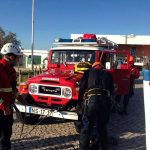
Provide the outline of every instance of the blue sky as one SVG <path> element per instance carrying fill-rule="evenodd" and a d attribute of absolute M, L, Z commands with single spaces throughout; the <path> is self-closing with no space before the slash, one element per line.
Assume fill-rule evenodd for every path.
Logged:
<path fill-rule="evenodd" d="M 150 0 L 35 0 L 35 5 L 34 30 L 35 28 L 34 37 L 34 49 L 41 49 L 48 50 L 52 45 L 54 38 L 60 37 L 65 38 L 69 38 L 71 33 L 75 33 L 80 34 L 84 33 L 107 34 L 127 34 L 146 35 L 150 35 Z M 32 27 L 31 29 L 32 21 L 32 0 L 0 0 L 0 26 L 7 32 L 11 31 L 17 34 L 17 38 L 21 41 L 23 49 L 31 49 L 31 35 Z"/>

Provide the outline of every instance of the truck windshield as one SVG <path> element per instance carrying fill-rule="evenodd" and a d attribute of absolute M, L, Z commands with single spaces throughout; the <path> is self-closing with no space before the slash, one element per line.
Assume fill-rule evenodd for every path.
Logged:
<path fill-rule="evenodd" d="M 52 52 L 52 54 L 51 63 L 53 64 L 57 63 L 62 64 L 64 63 L 69 64 L 75 64 L 79 62 L 87 62 L 94 63 L 95 61 L 95 51 L 87 50 L 82 51 L 84 50 L 56 50 Z"/>

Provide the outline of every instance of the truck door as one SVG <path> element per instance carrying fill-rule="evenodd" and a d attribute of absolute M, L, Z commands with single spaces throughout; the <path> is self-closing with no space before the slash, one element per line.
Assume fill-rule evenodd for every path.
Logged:
<path fill-rule="evenodd" d="M 114 82 L 114 89 L 115 95 L 124 95 L 129 93 L 130 81 L 130 73 L 128 69 L 128 65 L 127 62 L 124 62 L 124 58 L 128 58 L 129 53 L 126 51 L 117 51 L 113 50 L 115 51 L 103 51 L 101 55 L 100 60 L 103 64 L 105 69 L 112 74 Z M 122 63 L 126 63 L 126 69 L 120 69 L 120 65 L 124 64 Z"/>

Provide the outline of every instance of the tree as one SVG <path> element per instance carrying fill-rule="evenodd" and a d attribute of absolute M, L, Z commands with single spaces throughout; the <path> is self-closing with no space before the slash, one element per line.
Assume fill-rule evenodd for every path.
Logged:
<path fill-rule="evenodd" d="M 5 30 L 4 32 L 3 28 L 0 27 L 0 50 L 4 44 L 10 42 L 8 43 L 12 42 L 10 43 L 15 43 L 19 45 L 21 45 L 21 44 L 20 40 L 17 40 L 17 37 L 15 33 L 11 32 L 9 32 L 6 36 Z"/>
<path fill-rule="evenodd" d="M 0 27 L 0 49 L 4 43 L 4 38 L 5 34 L 4 30 Z"/>

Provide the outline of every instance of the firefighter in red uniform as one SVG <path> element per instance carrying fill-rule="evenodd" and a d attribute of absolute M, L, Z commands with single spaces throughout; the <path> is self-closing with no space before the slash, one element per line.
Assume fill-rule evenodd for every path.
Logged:
<path fill-rule="evenodd" d="M 12 106 L 14 103 L 16 98 L 20 99 L 21 101 L 21 96 L 19 96 L 17 90 L 16 85 L 16 81 L 17 77 L 16 76 L 16 72 L 14 68 L 13 68 L 16 63 L 17 63 L 19 56 L 21 53 L 21 51 L 19 47 L 15 44 L 11 43 L 7 43 L 2 47 L 1 52 L 3 56 L 3 57 L 0 61 L 0 149 L 3 150 L 10 150 L 11 148 L 11 143 L 10 139 L 12 134 L 13 116 L 13 110 Z"/>
<path fill-rule="evenodd" d="M 131 55 L 129 59 L 129 63 L 130 79 L 130 85 L 129 94 L 125 95 L 124 94 L 123 103 L 123 110 L 122 114 L 128 115 L 126 114 L 128 114 L 127 112 L 127 108 L 129 101 L 129 100 L 134 94 L 134 80 L 139 78 L 140 74 L 139 70 L 138 69 L 134 64 L 134 57 L 132 56 Z M 116 101 L 119 103 L 120 103 L 121 97 L 121 95 L 117 95 L 116 97 Z M 127 69 L 127 64 L 121 64 L 120 68 L 123 69 Z"/>
<path fill-rule="evenodd" d="M 95 143 L 99 144 L 94 148 L 99 149 L 101 146 L 101 150 L 107 150 L 107 139 L 108 141 L 107 132 L 107 124 L 109 119 L 110 109 L 110 97 L 113 93 L 113 80 L 111 74 L 108 73 L 102 69 L 103 65 L 99 62 L 95 62 L 90 69 L 85 72 L 82 79 L 80 84 L 79 95 L 79 105 L 81 105 L 83 114 L 82 117 L 82 124 L 83 124 L 81 129 L 79 142 L 80 146 L 80 150 L 88 150 L 90 146 L 90 141 L 94 133 L 94 132 L 98 134 L 94 135 L 98 137 L 97 138 L 93 137 L 96 139 L 100 141 Z"/>

